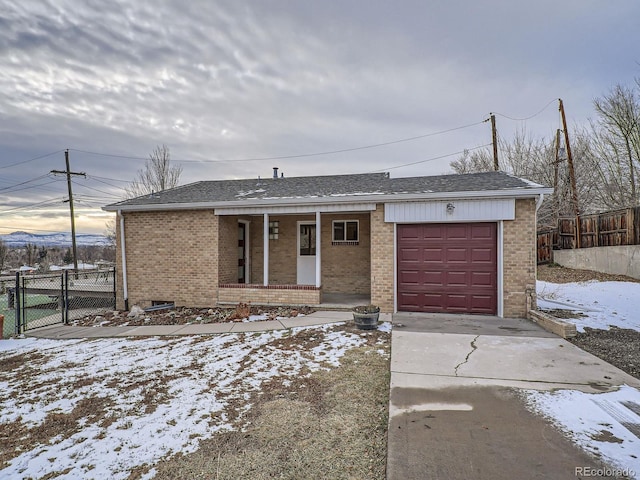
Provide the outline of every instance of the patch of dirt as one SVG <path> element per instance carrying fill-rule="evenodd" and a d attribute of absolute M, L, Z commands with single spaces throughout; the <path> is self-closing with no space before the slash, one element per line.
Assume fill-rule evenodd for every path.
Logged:
<path fill-rule="evenodd" d="M 578 333 L 576 337 L 567 339 L 572 343 L 633 376 L 640 379 L 640 332 L 629 329 L 623 329 L 612 326 L 609 330 L 593 329 L 586 326 L 584 332 Z M 538 280 L 554 283 L 562 283 L 594 281 L 616 281 L 640 283 L 640 280 L 622 275 L 615 275 L 588 270 L 573 269 L 560 266 L 556 264 L 538 266 Z M 577 318 L 584 315 L 579 312 L 567 310 L 543 310 L 547 313 L 557 318 L 566 319 Z"/>
<path fill-rule="evenodd" d="M 195 323 L 207 324 L 212 323 L 241 322 L 254 315 L 266 315 L 266 320 L 271 320 L 280 317 L 295 317 L 299 315 L 307 315 L 314 312 L 313 308 L 305 306 L 253 306 L 241 303 L 235 307 L 229 308 L 195 308 L 181 307 L 144 312 L 129 318 L 129 311 L 113 311 L 104 313 L 100 315 L 89 315 L 73 321 L 73 326 L 131 326 L 154 325 L 179 325 Z"/>
<path fill-rule="evenodd" d="M 543 281 L 560 284 L 562 283 L 585 282 L 593 280 L 600 281 L 616 281 L 640 283 L 640 279 L 636 279 L 628 276 L 611 274 L 589 270 L 567 268 L 557 264 L 550 264 L 548 265 L 539 265 L 537 269 L 537 279 Z"/>
<path fill-rule="evenodd" d="M 585 327 L 585 332 L 576 334 L 576 337 L 567 339 L 572 343 L 615 366 L 633 376 L 640 379 L 640 331 L 628 329 L 623 329 L 612 326 L 609 330 L 596 329 Z"/>
<path fill-rule="evenodd" d="M 154 466 L 157 480 L 181 478 L 241 479 L 264 480 L 276 478 L 289 480 L 330 478 L 338 480 L 362 479 L 381 480 L 385 478 L 386 454 L 386 432 L 388 420 L 389 358 L 375 352 L 381 348 L 388 352 L 389 345 L 375 345 L 381 333 L 377 332 L 369 340 L 369 345 L 354 349 L 341 359 L 342 366 L 328 371 L 320 371 L 285 381 L 281 378 L 275 378 L 264 386 L 262 394 L 252 398 L 253 408 L 246 414 L 247 424 L 244 429 L 232 432 L 220 432 L 209 439 L 201 441 L 198 450 L 193 453 L 168 457 Z M 146 467 L 131 475 L 131 479 L 139 479 L 151 466 Z"/>

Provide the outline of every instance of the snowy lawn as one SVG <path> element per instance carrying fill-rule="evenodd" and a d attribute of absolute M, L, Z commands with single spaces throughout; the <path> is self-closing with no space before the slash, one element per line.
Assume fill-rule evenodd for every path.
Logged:
<path fill-rule="evenodd" d="M 585 327 L 601 329 L 607 329 L 612 325 L 621 328 L 632 329 L 640 331 L 640 283 L 628 282 L 606 282 L 590 281 L 586 282 L 558 284 L 541 281 L 537 281 L 538 307 L 542 309 L 563 309 L 576 311 L 582 313 L 585 317 L 572 318 L 568 321 L 575 324 L 579 332 L 583 332 Z"/>
<path fill-rule="evenodd" d="M 155 473 L 154 465 L 179 453 L 186 454 L 198 450 L 200 443 L 222 432 L 235 432 L 247 428 L 251 406 L 273 385 L 285 386 L 313 373 L 337 368 L 347 352 L 363 347 L 372 355 L 388 358 L 389 324 L 383 324 L 380 331 L 372 333 L 350 330 L 342 324 L 257 333 L 167 338 L 68 340 L 25 339 L 0 341 L 0 478 L 46 478 L 69 479 L 96 478 L 127 479 L 134 471 L 137 478 L 152 478 Z"/>
<path fill-rule="evenodd" d="M 614 466 L 619 471 L 604 472 L 606 477 L 613 477 L 617 474 L 626 475 L 630 478 L 640 478 L 640 390 L 623 385 L 618 391 L 596 394 L 591 394 L 570 390 L 561 390 L 553 392 L 526 392 L 527 402 L 532 410 L 549 418 L 581 447 Z M 569 319 L 582 333 L 586 327 L 606 330 L 613 326 L 640 331 L 640 284 L 631 282 L 601 282 L 595 281 L 560 284 L 538 281 L 537 286 L 539 309 L 566 309 L 583 313 L 582 317 Z"/>

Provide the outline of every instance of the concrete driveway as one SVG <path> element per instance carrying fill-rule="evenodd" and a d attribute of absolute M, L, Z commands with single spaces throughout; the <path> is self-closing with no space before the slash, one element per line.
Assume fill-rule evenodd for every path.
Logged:
<path fill-rule="evenodd" d="M 624 384 L 640 388 L 640 381 L 526 320 L 491 317 L 401 313 L 393 316 L 387 479 L 391 480 L 452 479 L 575 478 L 575 467 L 602 468 L 597 461 L 567 440 L 545 419 L 528 412 L 519 393 L 521 389 L 549 390 L 561 388 L 593 392 L 608 391 Z"/>

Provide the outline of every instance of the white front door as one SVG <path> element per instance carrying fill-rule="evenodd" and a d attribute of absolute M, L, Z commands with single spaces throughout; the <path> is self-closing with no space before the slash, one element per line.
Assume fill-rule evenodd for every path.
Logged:
<path fill-rule="evenodd" d="M 298 222 L 297 249 L 297 284 L 302 285 L 315 285 L 316 281 L 316 226 L 315 222 Z"/>

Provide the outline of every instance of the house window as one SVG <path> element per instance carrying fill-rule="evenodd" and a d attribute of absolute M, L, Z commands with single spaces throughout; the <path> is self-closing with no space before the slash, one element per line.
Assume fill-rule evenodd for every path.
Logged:
<path fill-rule="evenodd" d="M 359 222 L 356 220 L 350 220 L 348 221 L 333 221 L 333 230 L 332 245 L 340 244 L 357 245 L 359 241 Z"/>
<path fill-rule="evenodd" d="M 270 221 L 269 224 L 269 239 L 272 240 L 278 239 L 279 235 L 279 221 Z"/>

